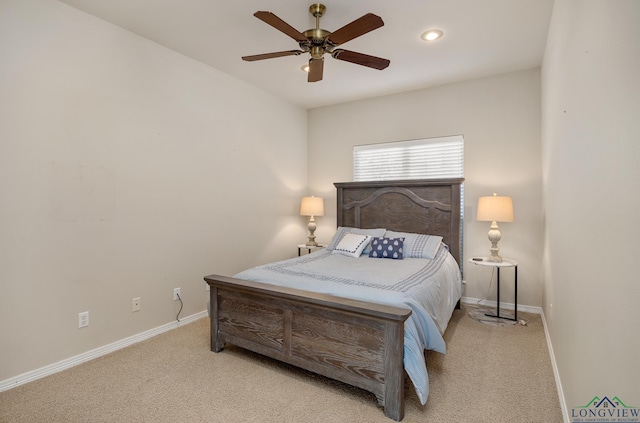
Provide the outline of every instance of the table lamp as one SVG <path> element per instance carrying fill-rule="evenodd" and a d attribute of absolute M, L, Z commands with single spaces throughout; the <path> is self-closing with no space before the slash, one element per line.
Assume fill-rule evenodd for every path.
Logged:
<path fill-rule="evenodd" d="M 305 246 L 317 246 L 318 244 L 315 240 L 315 236 L 314 234 L 316 227 L 314 216 L 323 216 L 324 212 L 323 199 L 320 197 L 316 197 L 312 196 L 310 197 L 303 197 L 301 202 L 300 211 L 300 215 L 305 216 L 310 216 L 308 227 L 309 234 L 308 239 Z"/>
<path fill-rule="evenodd" d="M 477 215 L 476 221 L 488 221 L 492 222 L 488 233 L 488 237 L 492 244 L 490 250 L 490 255 L 486 261 L 501 263 L 502 259 L 499 254 L 498 242 L 501 238 L 501 234 L 497 222 L 514 222 L 514 217 L 513 206 L 511 197 L 499 196 L 495 192 L 492 196 L 480 197 L 478 202 Z"/>

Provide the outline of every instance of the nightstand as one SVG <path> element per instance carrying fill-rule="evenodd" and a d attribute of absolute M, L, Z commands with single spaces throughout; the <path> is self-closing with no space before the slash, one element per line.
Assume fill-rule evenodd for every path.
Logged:
<path fill-rule="evenodd" d="M 482 261 L 471 259 L 468 260 L 475 265 L 493 267 L 497 269 L 497 298 L 496 313 L 494 314 L 485 313 L 486 316 L 494 317 L 507 320 L 516 321 L 518 320 L 517 315 L 517 271 L 518 263 L 513 260 L 503 258 L 500 263 L 487 261 L 487 257 L 480 257 Z M 513 318 L 509 317 L 500 316 L 500 269 L 506 267 L 514 267 L 514 282 L 515 292 L 514 305 L 515 309 Z"/>
<path fill-rule="evenodd" d="M 297 245 L 298 251 L 298 256 L 301 256 L 301 252 L 304 250 L 307 250 L 307 254 L 312 252 L 313 251 L 326 247 L 326 245 L 320 244 L 316 246 L 308 246 L 305 244 L 299 244 Z"/>

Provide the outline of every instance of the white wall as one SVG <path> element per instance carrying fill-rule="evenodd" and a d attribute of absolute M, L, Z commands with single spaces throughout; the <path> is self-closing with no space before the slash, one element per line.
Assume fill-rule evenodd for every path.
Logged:
<path fill-rule="evenodd" d="M 556 0 L 546 50 L 542 75 L 543 103 L 543 183 L 546 215 L 544 312 L 547 320 L 568 409 L 584 405 L 595 396 L 617 396 L 628 405 L 640 406 L 640 367 L 638 363 L 640 320 L 638 269 L 640 229 L 637 220 L 640 210 L 640 85 L 639 81 L 640 69 L 640 3 L 636 0 Z"/>
<path fill-rule="evenodd" d="M 0 5 L 0 288 L 0 381 L 173 321 L 178 309 L 172 298 L 173 287 L 181 287 L 185 304 L 182 317 L 204 310 L 207 297 L 203 276 L 211 273 L 232 274 L 253 264 L 294 256 L 296 240 L 304 238 L 304 225 L 297 208 L 306 187 L 306 111 L 208 67 L 58 2 L 47 0 L 1 0 Z M 90 310 L 90 327 L 77 329 L 77 313 Z M 133 297 L 142 297 L 142 311 L 131 313 Z"/>
<path fill-rule="evenodd" d="M 503 237 L 500 246 L 502 255 L 519 261 L 518 303 L 540 307 L 542 297 L 542 254 L 540 110 L 540 69 L 534 69 L 421 90 L 315 109 L 308 113 L 308 176 L 311 193 L 326 197 L 324 217 L 318 219 L 317 239 L 327 242 L 336 228 L 336 203 L 334 182 L 352 181 L 353 175 L 352 150 L 355 145 L 462 134 L 465 140 L 465 198 L 464 255 L 467 259 L 474 256 L 488 255 L 490 244 L 487 238 L 490 223 L 475 221 L 478 197 L 496 192 L 513 197 L 516 222 L 500 224 Z M 495 299 L 495 283 L 489 291 L 490 270 L 465 263 L 466 288 L 463 295 L 469 297 Z M 505 269 L 501 300 L 513 303 L 513 285 Z"/>

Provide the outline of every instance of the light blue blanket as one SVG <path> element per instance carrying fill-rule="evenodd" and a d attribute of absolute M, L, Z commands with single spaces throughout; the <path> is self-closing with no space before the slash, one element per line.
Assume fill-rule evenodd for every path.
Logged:
<path fill-rule="evenodd" d="M 445 354 L 446 346 L 442 336 L 446 328 L 456 303 L 461 296 L 461 275 L 458 265 L 444 245 L 433 260 L 412 258 L 401 260 L 382 259 L 363 256 L 356 258 L 333 254 L 328 250 L 321 250 L 304 256 L 260 266 L 241 272 L 233 277 L 237 278 L 378 303 L 410 308 L 413 312 L 405 324 L 404 347 L 404 366 L 414 386 L 422 405 L 426 403 L 429 391 L 427 370 L 424 355 L 425 348 Z"/>

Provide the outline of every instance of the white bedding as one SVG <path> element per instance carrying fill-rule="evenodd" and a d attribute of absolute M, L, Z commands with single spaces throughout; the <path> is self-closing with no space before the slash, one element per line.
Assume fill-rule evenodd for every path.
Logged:
<path fill-rule="evenodd" d="M 442 336 L 450 319 L 452 311 L 462 292 L 461 277 L 458 265 L 444 245 L 432 260 L 426 259 L 408 258 L 401 260 L 370 258 L 365 255 L 355 258 L 334 254 L 325 249 L 304 256 L 256 267 L 237 274 L 236 278 L 260 282 L 378 303 L 410 308 L 413 312 L 405 324 L 404 355 L 404 366 L 414 385 L 421 402 L 425 405 L 428 395 L 428 378 L 424 356 L 425 349 L 446 353 L 446 346 Z"/>

